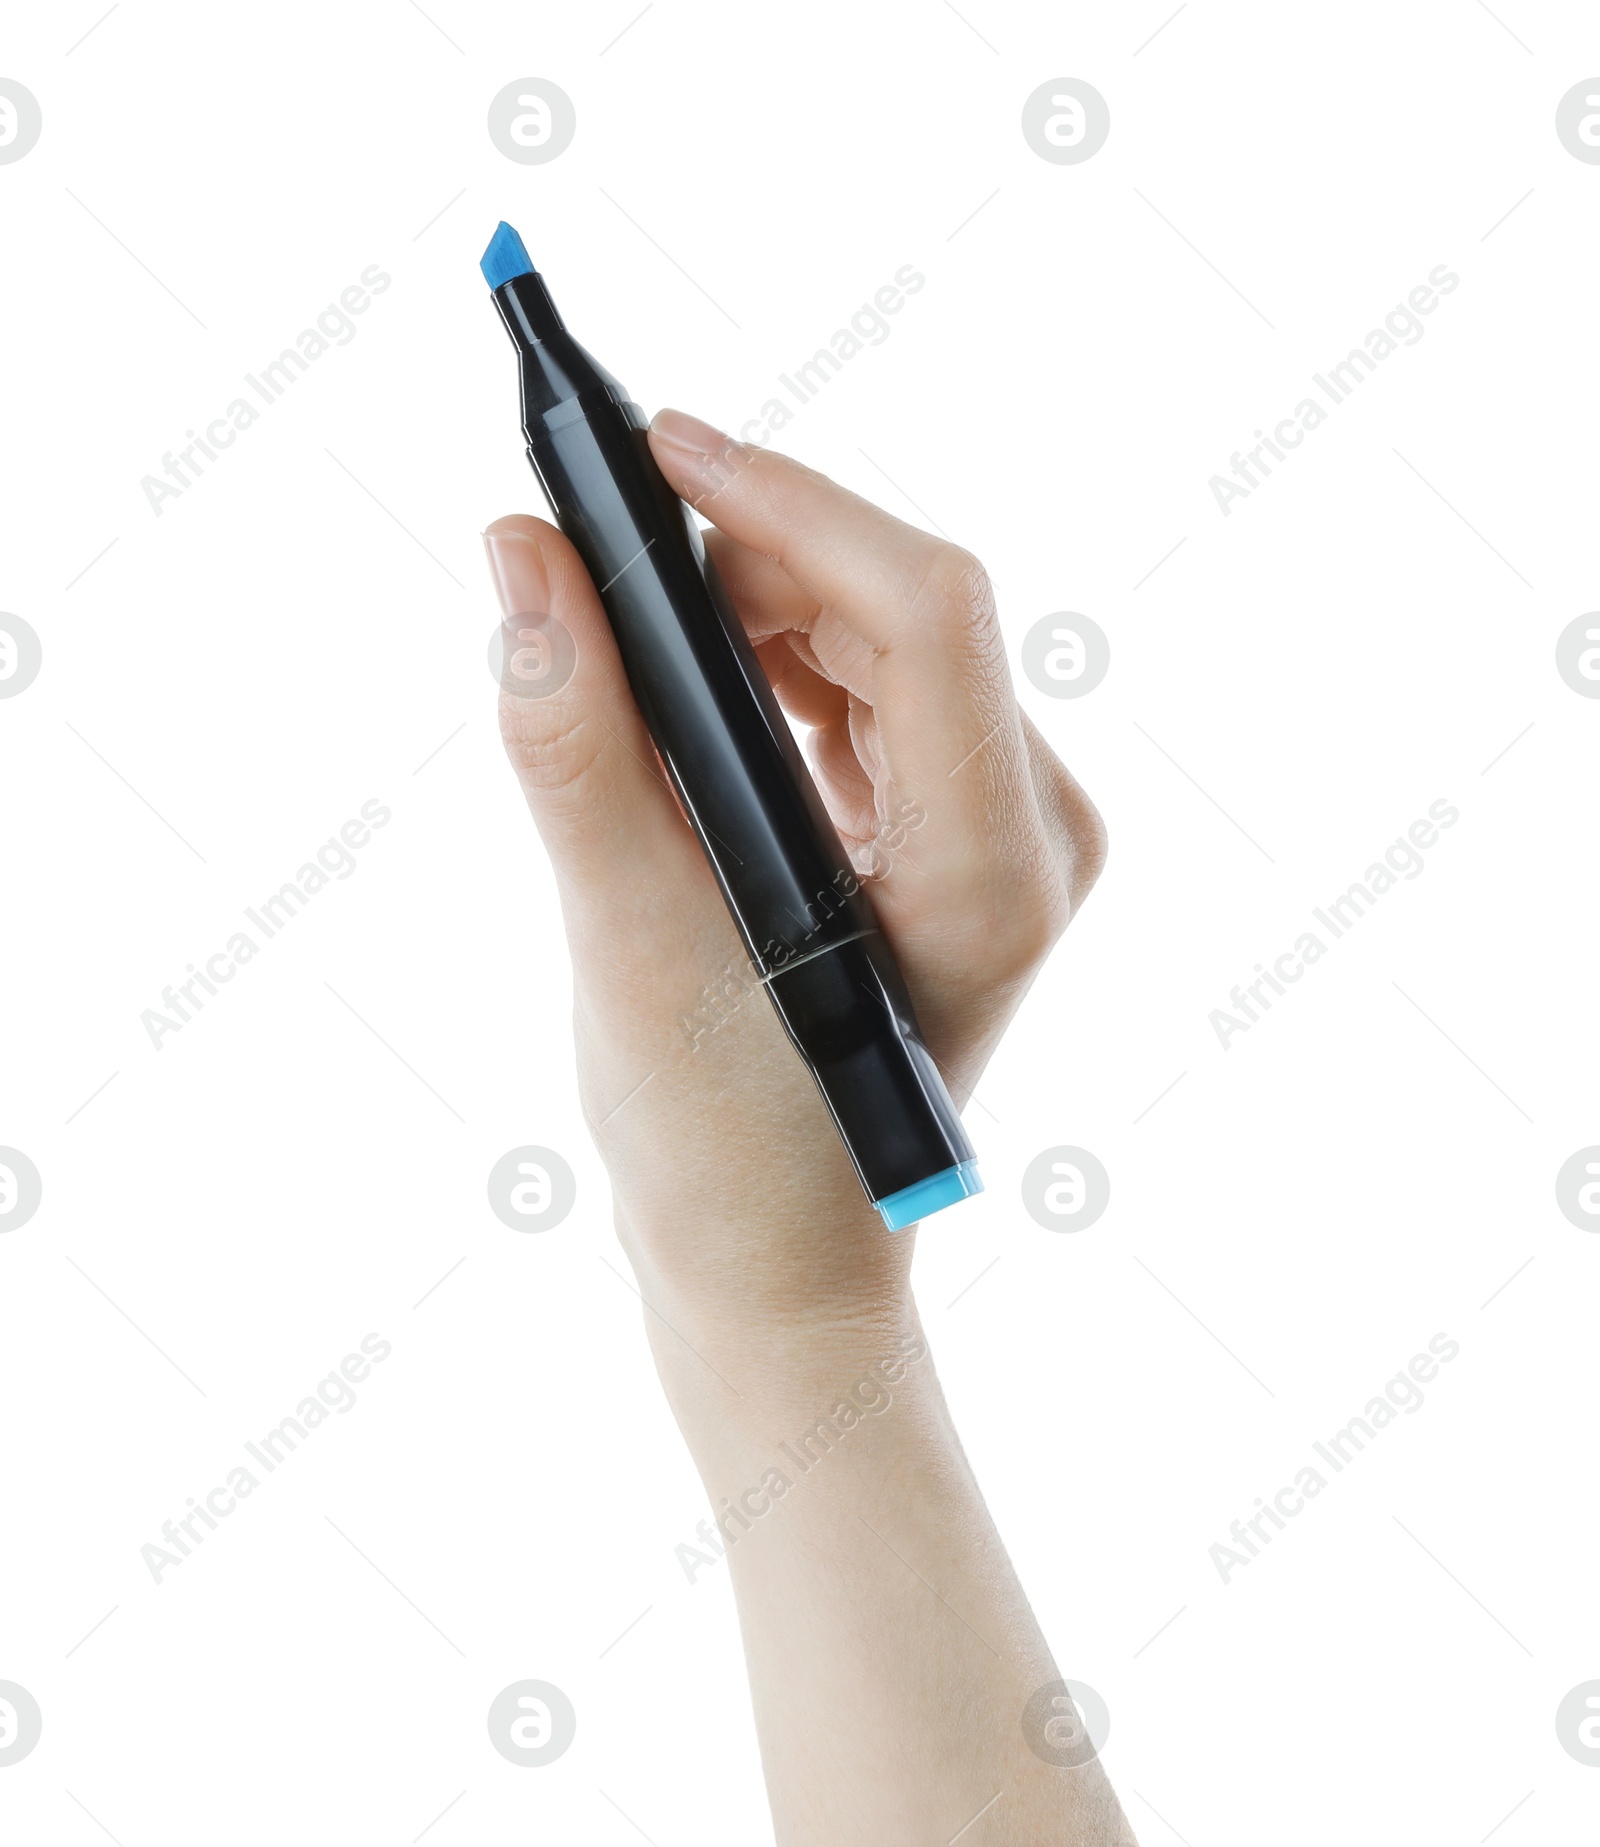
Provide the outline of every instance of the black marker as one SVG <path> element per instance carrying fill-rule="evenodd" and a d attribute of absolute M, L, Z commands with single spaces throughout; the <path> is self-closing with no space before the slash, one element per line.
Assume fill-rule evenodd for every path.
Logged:
<path fill-rule="evenodd" d="M 502 221 L 482 260 L 482 270 L 518 353 L 527 453 L 558 521 L 596 583 L 638 706 L 713 870 L 748 954 L 787 1033 L 814 1077 L 869 1198 L 892 1231 L 983 1189 L 971 1144 L 920 1032 L 906 986 L 744 630 L 705 551 L 695 519 L 664 478 L 648 447 L 646 418 L 621 386 L 569 336 L 517 233 Z"/>

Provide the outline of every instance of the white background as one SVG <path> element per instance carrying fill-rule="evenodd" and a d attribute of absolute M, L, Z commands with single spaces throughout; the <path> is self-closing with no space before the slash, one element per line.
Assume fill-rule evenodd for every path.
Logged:
<path fill-rule="evenodd" d="M 499 217 L 518 224 L 572 326 L 637 395 L 736 426 L 906 262 L 928 285 L 782 434 L 782 445 L 908 518 L 934 521 L 988 563 L 1012 647 L 1049 612 L 1089 613 L 1111 637 L 1111 673 L 1082 700 L 1020 697 L 1106 813 L 1111 862 L 968 1110 L 990 1191 L 922 1233 L 918 1294 L 961 1431 L 1062 1668 L 1109 1702 L 1108 1765 L 1143 1841 L 1222 1844 L 1592 1840 L 1600 1780 L 1559 1748 L 1556 1703 L 1600 1668 L 1594 1569 L 1595 1238 L 1556 1210 L 1556 1169 L 1600 1134 L 1595 1078 L 1593 785 L 1600 711 L 1556 675 L 1555 636 L 1593 606 L 1599 175 L 1558 143 L 1555 103 L 1600 67 L 1593 9 L 1547 0 L 1220 6 L 948 4 L 534 8 L 470 0 L 260 9 L 89 2 L 13 13 L 0 69 L 39 97 L 44 136 L 0 177 L 6 363 L 0 600 L 43 637 L 41 677 L 0 711 L 6 881 L 0 1136 L 39 1165 L 44 1205 L 0 1243 L 1 1673 L 40 1701 L 44 1740 L 0 1778 L 0 1831 L 22 1843 L 367 1842 L 756 1842 L 769 1831 L 725 1567 L 688 1584 L 673 1554 L 707 1509 L 655 1382 L 572 1083 L 567 962 L 548 872 L 496 738 L 482 526 L 538 502 L 518 437 L 512 359 L 475 265 Z M 394 1345 L 359 1395 L 158 1586 L 139 1555 L 371 1330 Z M 372 797 L 393 815 L 338 881 L 157 1053 L 139 1018 Z M 1206 483 L 1443 262 L 1461 286 L 1262 488 L 1222 516 Z M 1439 798 L 1461 816 L 1400 887 L 1226 1052 L 1207 1019 Z M 1207 1553 L 1441 1330 L 1461 1355 L 1259 1558 L 1224 1584 Z M 393 286 L 184 496 L 153 513 L 139 484 L 372 263 Z M 484 1198 L 490 1164 L 524 1141 L 560 1149 L 578 1173 L 578 1207 L 544 1236 L 505 1230 Z M 548 1769 L 515 1769 L 488 1746 L 489 1700 L 524 1677 L 556 1682 L 577 1706 L 577 1743 Z M 1021 1207 L 1022 1169 L 1059 1143 L 1092 1148 L 1112 1174 L 1110 1210 L 1077 1236 L 1041 1230 Z M 574 99 L 577 137 L 549 166 L 512 165 L 485 133 L 489 98 L 531 74 Z M 1064 74 L 1105 94 L 1112 134 L 1085 165 L 1045 163 L 1020 134 L 1023 99 Z"/>

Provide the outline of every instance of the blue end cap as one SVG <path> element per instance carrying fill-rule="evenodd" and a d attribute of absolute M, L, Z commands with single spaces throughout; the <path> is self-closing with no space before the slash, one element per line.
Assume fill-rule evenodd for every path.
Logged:
<path fill-rule="evenodd" d="M 534 268 L 518 231 L 502 220 L 479 263 L 490 289 L 495 289 L 516 276 L 533 273 Z"/>
<path fill-rule="evenodd" d="M 890 1231 L 899 1231 L 936 1212 L 985 1190 L 974 1159 L 945 1170 L 876 1202 L 876 1207 Z"/>

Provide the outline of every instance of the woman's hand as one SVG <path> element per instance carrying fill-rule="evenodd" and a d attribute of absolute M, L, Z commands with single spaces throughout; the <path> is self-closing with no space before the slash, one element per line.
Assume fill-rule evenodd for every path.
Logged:
<path fill-rule="evenodd" d="M 578 1059 L 584 1109 L 613 1182 L 619 1231 L 649 1300 L 721 1326 L 827 1321 L 902 1310 L 911 1236 L 889 1237 L 866 1201 L 815 1087 L 761 993 L 699 845 L 677 808 L 632 697 L 596 592 L 570 544 L 545 521 L 514 515 L 491 526 L 485 540 L 515 649 L 515 617 L 552 614 L 573 637 L 577 667 L 548 698 L 502 697 L 503 737 L 556 870 L 574 963 Z M 1097 875 L 1105 852 L 1100 817 L 1015 703 L 987 577 L 970 554 L 909 527 L 791 459 L 739 445 L 685 414 L 666 410 L 653 423 L 650 444 L 670 483 L 715 526 L 707 545 L 785 710 L 809 727 L 816 780 L 908 981 L 929 1046 L 960 1106 L 1034 975 Z"/>
<path fill-rule="evenodd" d="M 548 698 L 502 697 L 505 742 L 555 867 L 574 964 L 578 1064 L 585 1110 L 613 1183 L 618 1229 L 634 1265 L 661 1378 L 707 1488 L 713 1517 L 685 1569 L 712 1570 L 724 1551 L 736 1592 L 777 1839 L 788 1847 L 888 1847 L 971 1838 L 972 1847 L 1132 1847 L 1133 1839 L 1096 1756 L 1063 1764 L 1057 1742 L 1077 1721 L 965 1460 L 934 1375 L 907 1285 L 913 1234 L 889 1234 L 866 1201 L 818 1093 L 755 981 L 707 863 L 664 780 L 594 589 L 572 547 L 547 523 L 514 515 L 485 535 L 514 650 L 520 617 L 555 616 L 576 643 L 576 669 Z M 689 417 L 667 411 L 652 426 L 651 447 L 673 487 L 716 525 L 707 543 L 782 705 L 809 727 L 818 783 L 904 972 L 932 1053 L 961 1103 L 1034 975 L 1099 871 L 1105 847 L 1097 813 L 1015 704 L 987 579 L 969 554 L 915 531 L 791 460 L 737 445 Z M 1032 1714 L 1053 1713 L 1046 1743 Z"/>

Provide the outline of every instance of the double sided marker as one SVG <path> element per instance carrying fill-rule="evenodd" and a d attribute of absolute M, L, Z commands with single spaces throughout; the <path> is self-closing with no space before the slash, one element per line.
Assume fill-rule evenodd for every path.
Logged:
<path fill-rule="evenodd" d="M 644 413 L 569 335 L 517 232 L 501 222 L 481 265 L 519 358 L 526 452 L 561 527 L 596 583 L 637 704 L 716 878 L 750 959 L 793 1045 L 812 1074 L 869 1199 L 893 1232 L 983 1189 L 971 1143 L 923 1038 L 902 976 L 689 511 L 668 484 L 650 452 Z"/>

